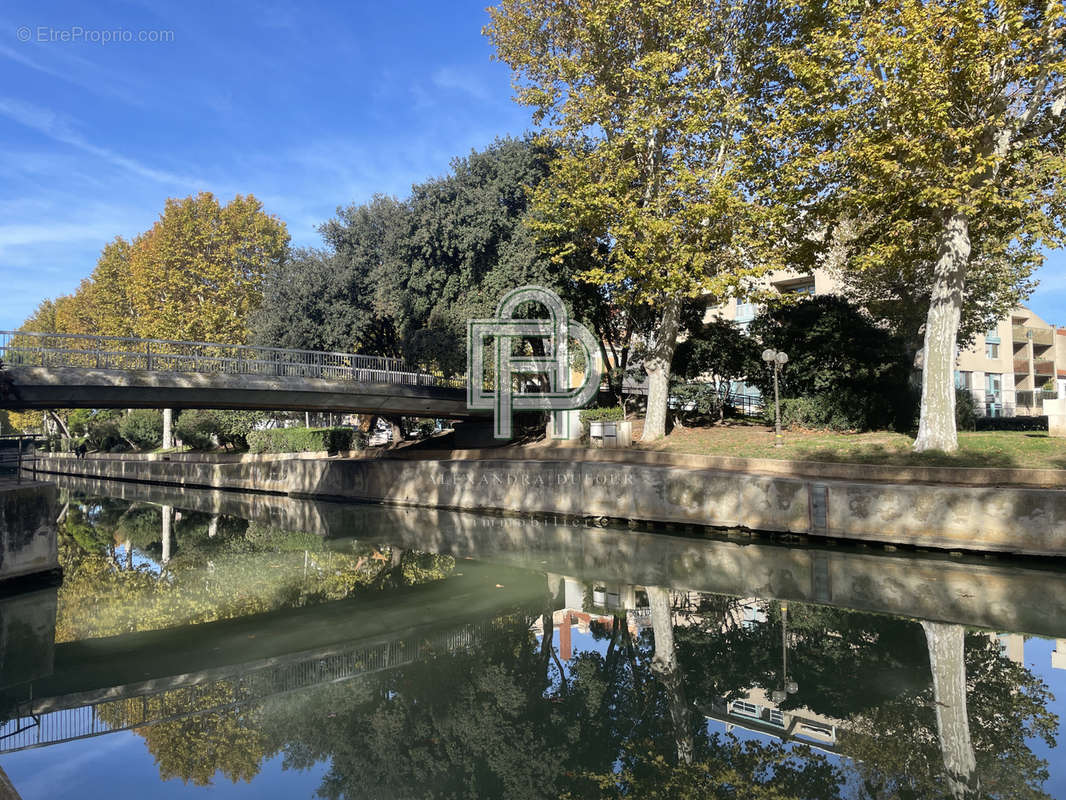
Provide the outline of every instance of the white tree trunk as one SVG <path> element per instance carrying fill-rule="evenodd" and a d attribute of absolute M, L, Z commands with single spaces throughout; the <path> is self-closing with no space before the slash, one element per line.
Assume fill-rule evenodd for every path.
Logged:
<path fill-rule="evenodd" d="M 173 409 L 163 409 L 163 422 L 162 445 L 162 449 L 169 449 L 174 447 L 173 430 Z"/>
<path fill-rule="evenodd" d="M 164 566 L 168 564 L 171 559 L 172 541 L 172 530 L 174 519 L 174 506 L 163 505 L 162 508 L 162 522 L 161 539 L 162 549 L 161 562 Z"/>
<path fill-rule="evenodd" d="M 680 322 L 681 297 L 672 297 L 667 299 L 661 310 L 659 324 L 653 336 L 644 365 L 648 375 L 648 395 L 645 422 L 641 441 L 650 442 L 665 436 L 671 362 L 676 346 Z"/>
<path fill-rule="evenodd" d="M 680 668 L 677 660 L 672 629 L 672 616 L 669 590 L 661 587 L 646 587 L 654 636 L 655 648 L 652 669 L 657 674 L 667 693 L 678 761 L 686 764 L 692 762 L 694 748 L 691 721 Z"/>
<path fill-rule="evenodd" d="M 945 223 L 934 273 L 932 290 L 924 335 L 922 386 L 919 431 L 913 449 L 918 452 L 930 450 L 955 451 L 958 447 L 956 431 L 954 369 L 956 358 L 955 350 L 961 315 L 964 282 L 971 249 L 967 215 L 956 211 Z"/>
<path fill-rule="evenodd" d="M 922 622 L 928 648 L 933 681 L 937 726 L 949 790 L 954 798 L 972 797 L 980 785 L 975 773 L 976 766 L 968 722 L 964 652 L 964 630 L 962 626 L 942 623 Z"/>

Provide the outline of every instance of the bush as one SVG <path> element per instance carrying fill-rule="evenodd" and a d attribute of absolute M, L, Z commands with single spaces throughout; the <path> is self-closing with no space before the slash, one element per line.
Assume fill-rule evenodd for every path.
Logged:
<path fill-rule="evenodd" d="M 694 422 L 698 420 L 716 420 L 721 416 L 722 402 L 715 384 L 704 382 L 676 383 L 670 387 L 670 407 L 684 422 Z"/>
<path fill-rule="evenodd" d="M 156 449 L 162 444 L 163 428 L 162 412 L 152 409 L 133 409 L 119 423 L 119 431 L 122 437 L 142 449 Z"/>
<path fill-rule="evenodd" d="M 111 451 L 117 446 L 125 444 L 120 431 L 120 425 L 119 412 L 107 411 L 97 412 L 97 413 L 87 420 L 85 428 L 85 441 L 88 448 L 100 451 Z"/>
<path fill-rule="evenodd" d="M 781 425 L 786 428 L 824 429 L 839 431 L 862 429 L 865 417 L 861 414 L 849 414 L 845 407 L 824 396 L 810 396 L 797 398 L 785 398 L 781 400 Z M 766 403 L 766 414 L 769 425 L 774 423 L 774 408 L 772 403 Z"/>
<path fill-rule="evenodd" d="M 977 417 L 975 427 L 976 431 L 1048 431 L 1048 416 L 1037 416 L 993 417 Z"/>
<path fill-rule="evenodd" d="M 956 388 L 956 428 L 960 431 L 973 431 L 976 427 L 976 421 L 978 417 L 978 406 L 970 390 Z"/>
<path fill-rule="evenodd" d="M 233 447 L 242 450 L 248 449 L 247 436 L 259 425 L 268 420 L 274 416 L 266 412 L 241 410 L 225 410 L 212 412 L 218 424 L 216 435 L 220 444 Z"/>
<path fill-rule="evenodd" d="M 250 453 L 316 452 L 322 451 L 333 452 L 344 450 L 361 449 L 365 446 L 365 434 L 348 427 L 336 427 L 332 428 L 282 428 L 252 431 L 247 436 Z"/>
<path fill-rule="evenodd" d="M 214 412 L 206 410 L 187 410 L 180 413 L 174 425 L 175 435 L 181 440 L 183 444 L 195 450 L 207 450 L 215 446 L 220 430 L 220 423 Z"/>

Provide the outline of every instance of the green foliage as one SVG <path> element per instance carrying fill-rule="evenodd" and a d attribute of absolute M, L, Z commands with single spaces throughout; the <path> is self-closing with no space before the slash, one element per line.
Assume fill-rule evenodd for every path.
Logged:
<path fill-rule="evenodd" d="M 579 312 L 603 302 L 590 287 L 570 287 L 568 273 L 575 259 L 559 264 L 542 253 L 522 223 L 528 207 L 526 187 L 539 183 L 547 173 L 551 153 L 526 141 L 503 139 L 484 150 L 453 161 L 448 175 L 415 185 L 406 200 L 377 196 L 365 204 L 346 207 L 320 228 L 327 248 L 320 250 L 298 250 L 266 276 L 265 301 L 252 324 L 254 339 L 265 344 L 400 356 L 453 373 L 461 373 L 465 366 L 466 319 L 490 316 L 504 292 L 531 282 L 560 290 Z"/>
<path fill-rule="evenodd" d="M 218 428 L 216 434 L 221 445 L 233 447 L 240 450 L 248 449 L 247 437 L 251 432 L 270 420 L 274 419 L 274 415 L 260 411 L 238 410 L 217 410 L 212 412 L 218 424 Z"/>
<path fill-rule="evenodd" d="M 194 450 L 208 450 L 214 447 L 221 431 L 221 425 L 215 412 L 208 410 L 200 410 L 194 409 L 181 412 L 174 424 L 174 433 L 184 444 Z"/>
<path fill-rule="evenodd" d="M 108 452 L 119 446 L 124 444 L 120 429 L 121 412 L 107 410 L 103 411 L 96 411 L 85 423 L 85 440 L 88 448 L 104 452 Z"/>
<path fill-rule="evenodd" d="M 971 391 L 967 389 L 957 388 L 955 404 L 956 429 L 960 431 L 976 431 L 976 421 L 978 417 L 978 407 Z"/>
<path fill-rule="evenodd" d="M 132 409 L 119 421 L 119 431 L 122 437 L 130 441 L 140 449 L 156 449 L 162 444 L 163 428 L 162 412 L 154 409 Z"/>
<path fill-rule="evenodd" d="M 584 409 L 580 413 L 580 421 L 587 426 L 587 422 L 598 421 L 620 421 L 625 419 L 624 410 L 618 406 L 610 406 L 606 407 L 601 407 Z"/>
<path fill-rule="evenodd" d="M 762 172 L 766 177 L 766 200 L 781 205 L 791 217 L 780 238 L 794 263 L 810 267 L 829 262 L 844 271 L 846 289 L 881 317 L 893 318 L 913 353 L 924 340 L 923 380 L 925 387 L 917 447 L 952 451 L 958 445 L 951 406 L 955 347 L 1010 311 L 1033 288 L 1031 277 L 1045 250 L 1062 245 L 1066 228 L 1066 126 L 1063 121 L 1066 74 L 1066 12 L 1061 2 L 1006 0 L 997 3 L 909 0 L 874 3 L 832 2 L 783 4 L 764 69 Z"/>
<path fill-rule="evenodd" d="M 717 384 L 709 382 L 672 382 L 670 394 L 671 400 L 670 406 L 678 417 L 686 423 L 714 421 L 720 419 L 724 413 L 723 400 Z"/>
<path fill-rule="evenodd" d="M 580 421 L 582 426 L 583 436 L 587 441 L 591 422 L 612 422 L 623 421 L 625 418 L 625 413 L 623 408 L 619 406 L 609 406 L 605 407 L 588 408 L 580 411 Z"/>
<path fill-rule="evenodd" d="M 781 420 L 784 427 L 796 429 L 823 429 L 837 431 L 855 430 L 862 426 L 862 418 L 853 415 L 845 408 L 823 395 L 815 395 L 810 397 L 786 398 L 781 399 Z M 764 416 L 768 424 L 773 424 L 775 411 L 772 403 L 765 403 Z"/>
<path fill-rule="evenodd" d="M 815 401 L 795 407 L 795 413 L 812 424 L 820 420 L 836 429 L 864 430 L 889 428 L 904 431 L 910 428 L 916 404 L 909 383 L 910 369 L 905 350 L 900 340 L 842 298 L 830 294 L 770 307 L 761 312 L 749 326 L 750 333 L 766 347 L 786 352 L 790 361 L 780 369 L 780 396 Z M 761 390 L 770 414 L 774 393 L 772 369 L 761 361 L 747 379 Z"/>
<path fill-rule="evenodd" d="M 94 416 L 97 412 L 94 409 L 72 409 L 67 416 L 67 424 L 70 431 L 73 436 L 80 436 L 84 437 L 88 432 L 88 427 Z"/>
<path fill-rule="evenodd" d="M 715 395 L 723 400 L 717 405 L 720 416 L 724 415 L 733 383 L 761 369 L 758 344 L 732 321 L 716 318 L 707 323 L 696 326 L 685 341 L 679 343 L 674 355 L 673 368 L 680 376 L 690 380 L 697 379 L 710 382 L 716 390 Z M 671 395 L 676 395 L 676 389 L 672 389 Z"/>
<path fill-rule="evenodd" d="M 317 452 L 322 451 L 335 452 L 344 450 L 359 449 L 365 445 L 360 432 L 348 427 L 336 427 L 332 428 L 278 428 L 254 431 L 246 435 L 250 453 Z"/>

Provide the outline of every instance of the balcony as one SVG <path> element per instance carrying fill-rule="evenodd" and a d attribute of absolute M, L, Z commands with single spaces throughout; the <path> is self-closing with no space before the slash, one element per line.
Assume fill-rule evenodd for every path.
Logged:
<path fill-rule="evenodd" d="M 1020 374 L 1029 375 L 1029 363 L 1028 359 L 1020 359 L 1016 358 L 1014 361 L 1014 370 L 1015 374 Z"/>
<path fill-rule="evenodd" d="M 1054 330 L 1049 328 L 1038 328 L 1021 325 L 1014 325 L 1012 328 L 1012 339 L 1015 344 L 1023 344 L 1031 341 L 1035 346 L 1042 347 L 1050 346 L 1054 344 Z"/>
<path fill-rule="evenodd" d="M 1055 366 L 1054 361 L 1047 359 L 1034 359 L 1034 374 L 1038 376 L 1043 376 L 1054 377 L 1055 373 Z"/>
<path fill-rule="evenodd" d="M 1030 331 L 1033 344 L 1040 347 L 1046 346 L 1050 346 L 1054 344 L 1054 331 L 1051 329 L 1031 328 Z"/>

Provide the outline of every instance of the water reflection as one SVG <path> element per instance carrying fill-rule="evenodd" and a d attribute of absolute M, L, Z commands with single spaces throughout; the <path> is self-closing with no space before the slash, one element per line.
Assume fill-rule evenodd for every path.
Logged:
<path fill-rule="evenodd" d="M 1024 638 L 996 635 L 997 621 L 1022 620 L 1021 630 L 1064 635 L 1066 624 L 1051 613 L 1066 597 L 1066 577 L 1059 571 L 981 561 L 927 559 L 681 538 L 464 515 L 321 504 L 273 498 L 161 493 L 156 499 L 71 495 L 60 524 L 64 583 L 53 596 L 8 598 L 0 609 L 5 638 L 0 695 L 0 766 L 17 765 L 18 749 L 48 744 L 61 759 L 65 741 L 130 729 L 142 738 L 164 781 L 263 781 L 263 763 L 280 755 L 287 770 L 329 764 L 316 788 L 322 797 L 497 797 L 830 798 L 1044 797 L 1060 725 L 1044 675 L 1021 659 Z M 1042 608 L 1024 608 L 1010 598 L 1040 591 Z M 239 501 L 245 516 L 224 513 Z"/>

